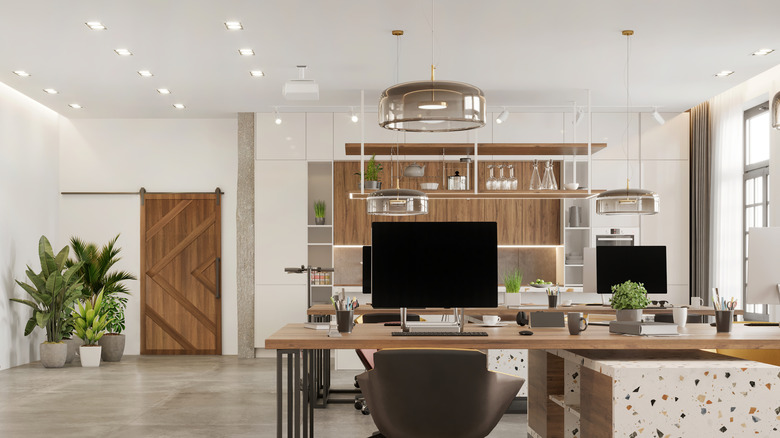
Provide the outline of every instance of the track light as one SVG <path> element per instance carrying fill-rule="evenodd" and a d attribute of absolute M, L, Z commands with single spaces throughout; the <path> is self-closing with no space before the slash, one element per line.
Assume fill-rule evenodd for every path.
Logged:
<path fill-rule="evenodd" d="M 277 109 L 275 107 L 274 112 L 275 120 L 275 124 L 279 125 L 282 123 L 282 119 Z"/>
<path fill-rule="evenodd" d="M 662 126 L 665 122 L 665 120 L 658 111 L 657 108 L 658 107 L 655 107 L 653 112 L 652 115 L 657 122 L 658 123 Z"/>
<path fill-rule="evenodd" d="M 508 110 L 504 109 L 503 110 L 496 119 L 495 121 L 497 124 L 501 124 L 505 122 L 508 118 L 509 114 Z"/>
<path fill-rule="evenodd" d="M 578 125 L 581 120 L 584 113 L 584 109 L 581 107 L 577 109 L 574 122 L 574 125 Z"/>
<path fill-rule="evenodd" d="M 354 108 L 350 108 L 351 112 L 351 120 L 353 123 L 357 123 L 359 120 L 358 115 L 355 113 Z"/>

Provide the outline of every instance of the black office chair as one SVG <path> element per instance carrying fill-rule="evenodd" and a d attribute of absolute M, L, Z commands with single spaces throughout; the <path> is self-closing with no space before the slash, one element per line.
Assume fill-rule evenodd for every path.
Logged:
<path fill-rule="evenodd" d="M 524 379 L 488 370 L 486 354 L 475 350 L 385 349 L 374 354 L 375 368 L 356 377 L 371 409 L 373 420 L 382 436 L 389 438 L 482 438 L 488 435 L 499 421 L 524 383 Z"/>
<path fill-rule="evenodd" d="M 363 314 L 358 320 L 362 323 L 370 324 L 375 323 L 400 323 L 400 313 L 375 313 L 373 314 Z M 373 356 L 377 349 L 355 349 L 356 353 L 361 361 L 366 371 L 373 369 Z M 365 415 L 369 415 L 370 411 L 366 404 L 365 399 L 362 395 L 355 396 L 355 400 L 354 407 L 359 410 Z M 419 315 L 415 314 L 407 314 L 406 321 L 420 321 Z M 355 387 L 359 388 L 356 375 L 355 380 Z"/>

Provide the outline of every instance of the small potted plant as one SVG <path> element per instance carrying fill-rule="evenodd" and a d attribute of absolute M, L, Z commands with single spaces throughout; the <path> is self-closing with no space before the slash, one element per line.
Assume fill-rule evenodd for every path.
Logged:
<path fill-rule="evenodd" d="M 75 320 L 74 325 L 77 335 L 84 341 L 84 345 L 79 347 L 82 367 L 98 367 L 100 364 L 102 347 L 97 342 L 103 337 L 108 321 L 107 317 L 102 313 L 103 297 L 103 292 L 101 291 L 96 298 L 94 308 L 90 300 L 86 300 L 83 305 L 80 301 L 78 304 L 78 312 L 74 307 L 73 314 Z"/>
<path fill-rule="evenodd" d="M 616 317 L 618 321 L 642 321 L 642 310 L 651 303 L 647 296 L 647 292 L 642 283 L 636 283 L 629 280 L 623 283 L 611 286 L 612 293 L 611 304 L 612 308 L 616 310 Z"/>
<path fill-rule="evenodd" d="M 314 202 L 315 224 L 318 225 L 325 225 L 325 212 L 326 206 L 325 201 L 319 200 Z"/>
<path fill-rule="evenodd" d="M 379 181 L 379 172 L 383 170 L 382 164 L 377 162 L 374 154 L 369 160 L 366 166 L 364 174 L 364 189 L 381 189 L 381 181 Z M 354 174 L 360 176 L 360 172 Z"/>
<path fill-rule="evenodd" d="M 70 307 L 82 295 L 82 285 L 77 271 L 81 268 L 80 262 L 65 270 L 69 247 L 64 247 L 55 257 L 50 243 L 45 236 L 41 236 L 39 243 L 39 255 L 41 266 L 41 273 L 35 273 L 28 265 L 26 273 L 30 283 L 22 283 L 16 279 L 16 283 L 28 293 L 33 301 L 15 298 L 10 300 L 30 306 L 34 311 L 25 328 L 24 335 L 30 335 L 36 326 L 46 329 L 46 341 L 40 345 L 40 355 L 43 366 L 47 368 L 56 368 L 63 367 L 67 358 L 68 347 L 62 340 L 64 328 L 71 324 Z"/>
<path fill-rule="evenodd" d="M 505 304 L 507 307 L 514 306 L 521 306 L 521 296 L 519 292 L 522 283 L 523 273 L 516 269 L 511 272 L 504 274 L 504 284 L 506 289 L 505 298 Z"/>

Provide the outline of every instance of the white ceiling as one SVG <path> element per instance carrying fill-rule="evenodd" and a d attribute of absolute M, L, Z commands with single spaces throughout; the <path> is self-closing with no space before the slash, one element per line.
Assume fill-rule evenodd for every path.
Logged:
<path fill-rule="evenodd" d="M 395 82 L 397 43 L 390 30 L 402 28 L 399 81 L 427 79 L 431 62 L 431 3 L 423 0 L 273 0 L 134 0 L 22 1 L 0 0 L 0 81 L 67 117 L 111 118 L 232 117 L 238 112 L 267 112 L 277 105 L 280 111 L 348 111 L 349 106 L 360 106 L 360 90 L 365 90 L 367 108 L 375 107 L 379 93 Z M 683 111 L 780 63 L 779 0 L 534 0 L 435 0 L 435 60 L 438 79 L 468 82 L 483 89 L 489 108 L 569 105 L 585 103 L 589 88 L 594 107 L 624 107 L 626 40 L 620 30 L 632 28 L 630 86 L 632 107 L 659 106 L 661 111 Z M 320 101 L 310 102 L 285 101 L 281 92 L 284 82 L 297 76 L 296 64 L 308 64 L 307 76 L 320 84 Z M 223 22 L 236 19 L 244 25 L 244 31 L 227 31 Z M 88 21 L 101 21 L 109 29 L 93 32 L 84 25 Z M 749 55 L 765 46 L 779 51 L 763 57 Z M 238 48 L 254 48 L 255 57 L 239 57 Z M 728 78 L 715 78 L 713 74 L 724 69 L 737 72 Z M 134 56 L 119 57 L 113 49 L 129 48 Z M 156 76 L 142 79 L 136 72 L 148 68 Z M 253 79 L 249 70 L 262 69 L 267 76 Z M 33 75 L 24 79 L 11 73 L 22 69 Z M 170 88 L 172 95 L 158 95 L 156 88 Z M 172 103 L 185 103 L 186 110 L 174 110 Z M 42 88 L 58 89 L 58 95 L 47 95 Z M 70 110 L 68 103 L 79 103 L 84 109 Z"/>

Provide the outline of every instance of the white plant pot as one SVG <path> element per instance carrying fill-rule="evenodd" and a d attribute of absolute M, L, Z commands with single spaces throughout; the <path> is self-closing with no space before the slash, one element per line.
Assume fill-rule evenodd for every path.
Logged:
<path fill-rule="evenodd" d="M 98 345 L 94 346 L 79 346 L 82 367 L 99 367 L 101 358 L 102 347 Z"/>
<path fill-rule="evenodd" d="M 505 293 L 505 305 L 508 307 L 519 307 L 521 304 L 521 295 L 518 291 L 518 293 Z"/>

